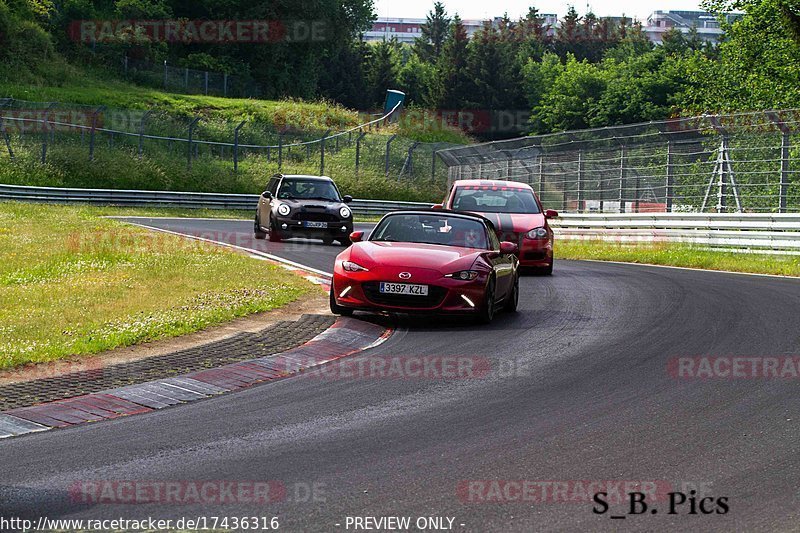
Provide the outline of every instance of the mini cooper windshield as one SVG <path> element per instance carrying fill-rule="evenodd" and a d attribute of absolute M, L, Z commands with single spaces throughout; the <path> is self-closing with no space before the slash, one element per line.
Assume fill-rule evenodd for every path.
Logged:
<path fill-rule="evenodd" d="M 375 229 L 370 240 L 380 242 L 399 242 L 453 246 L 480 249 L 488 249 L 488 244 L 486 228 L 481 221 L 464 217 L 438 214 L 425 215 L 415 214 L 398 214 L 385 217 Z"/>
<path fill-rule="evenodd" d="M 341 196 L 333 183 L 328 181 L 304 179 L 284 179 L 278 192 L 278 199 L 311 200 L 317 200 L 335 202 L 342 202 Z"/>

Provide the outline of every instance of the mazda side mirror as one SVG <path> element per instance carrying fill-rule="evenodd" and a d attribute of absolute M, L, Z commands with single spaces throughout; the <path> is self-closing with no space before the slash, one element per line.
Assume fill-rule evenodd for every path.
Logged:
<path fill-rule="evenodd" d="M 363 238 L 364 232 L 362 231 L 356 231 L 350 234 L 350 240 L 352 243 L 361 242 Z"/>
<path fill-rule="evenodd" d="M 547 219 L 551 219 L 558 218 L 560 214 L 556 211 L 551 209 L 547 209 L 545 212 L 545 218 Z"/>
<path fill-rule="evenodd" d="M 353 197 L 349 195 L 344 195 L 343 198 L 343 203 L 348 204 L 352 202 L 353 201 Z"/>
<path fill-rule="evenodd" d="M 518 245 L 512 242 L 506 241 L 500 242 L 500 254 L 515 254 L 518 250 Z"/>
<path fill-rule="evenodd" d="M 261 195 L 264 199 L 271 200 L 273 197 L 271 192 L 269 191 L 264 191 Z"/>

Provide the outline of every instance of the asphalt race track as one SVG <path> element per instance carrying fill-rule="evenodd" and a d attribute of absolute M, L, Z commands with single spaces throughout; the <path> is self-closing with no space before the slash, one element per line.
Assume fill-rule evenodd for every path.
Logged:
<path fill-rule="evenodd" d="M 638 266 L 558 261 L 554 277 L 523 277 L 519 314 L 500 314 L 489 327 L 438 320 L 403 320 L 391 340 L 368 353 L 371 358 L 457 356 L 490 361 L 492 372 L 479 376 L 453 378 L 299 377 L 200 402 L 134 417 L 0 441 L 0 515 L 63 517 L 158 517 L 278 515 L 284 531 L 346 531 L 347 516 L 413 516 L 453 517 L 456 531 L 625 530 L 796 531 L 800 512 L 800 397 L 797 379 L 689 379 L 670 376 L 668 361 L 681 356 L 797 356 L 800 352 L 800 281 L 796 280 Z M 668 515 L 666 503 L 654 503 L 660 512 L 618 519 L 592 513 L 592 501 L 474 502 L 458 490 L 467 480 L 541 480 L 574 482 L 578 480 L 652 480 L 678 489 L 700 488 L 703 495 L 728 498 L 728 514 L 690 515 L 687 503 L 678 515 Z M 259 508 L 244 503 L 207 507 L 169 503 L 141 505 L 77 504 L 68 496 L 71 484 L 84 480 L 280 480 L 288 489 L 287 501 Z M 214 234 L 226 242 L 252 243 L 260 249 L 328 272 L 339 247 L 308 242 L 274 243 L 251 240 L 252 222 L 172 220 L 136 221 L 187 234 Z M 317 502 L 297 494 L 301 487 L 319 487 Z"/>

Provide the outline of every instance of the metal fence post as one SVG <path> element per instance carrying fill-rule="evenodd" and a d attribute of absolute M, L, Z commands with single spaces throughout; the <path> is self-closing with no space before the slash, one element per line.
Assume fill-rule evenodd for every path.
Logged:
<path fill-rule="evenodd" d="M 415 141 L 409 148 L 406 159 L 399 175 L 398 176 L 398 182 L 401 176 L 405 175 L 407 170 L 413 179 L 413 153 L 414 151 L 420 143 Z"/>
<path fill-rule="evenodd" d="M 791 129 L 777 111 L 770 111 L 765 114 L 782 134 L 781 141 L 780 182 L 779 186 L 778 213 L 787 213 L 787 201 L 790 171 Z"/>
<path fill-rule="evenodd" d="M 152 112 L 152 110 L 147 110 L 143 115 L 140 122 L 139 133 L 138 158 L 141 160 L 143 156 L 143 147 L 145 128 L 146 121 L 148 117 Z"/>
<path fill-rule="evenodd" d="M 164 60 L 164 87 L 165 91 L 167 89 L 168 81 L 168 71 L 167 60 Z"/>
<path fill-rule="evenodd" d="M 228 89 L 227 91 L 228 85 L 228 75 L 227 73 L 223 73 L 223 94 L 226 98 L 228 95 Z"/>
<path fill-rule="evenodd" d="M 361 147 L 361 142 L 364 138 L 366 136 L 366 132 L 360 132 L 356 139 L 356 143 L 355 166 L 355 172 L 357 178 L 358 176 L 360 167 Z"/>
<path fill-rule="evenodd" d="M 543 165 L 544 155 L 543 153 L 539 156 L 538 173 L 538 195 L 541 202 L 544 192 L 544 183 L 545 179 L 543 169 Z"/>
<path fill-rule="evenodd" d="M 208 95 L 209 76 L 209 72 L 208 71 L 204 71 L 204 95 Z"/>
<path fill-rule="evenodd" d="M 635 192 L 634 203 L 635 213 L 639 213 L 640 211 L 641 182 L 641 177 L 637 171 L 635 179 L 635 189 L 634 194 Z"/>
<path fill-rule="evenodd" d="M 727 154 L 728 139 L 727 134 L 723 134 L 722 137 L 720 152 L 720 160 L 719 183 L 717 198 L 717 212 L 722 213 L 727 211 L 727 183 L 725 177 L 725 169 L 724 164 Z"/>
<path fill-rule="evenodd" d="M 435 183 L 436 175 L 436 166 L 437 160 L 438 150 L 434 149 L 432 153 L 431 175 L 431 181 Z"/>
<path fill-rule="evenodd" d="M 4 139 L 11 161 L 14 161 L 14 154 L 11 146 L 10 139 L 5 126 L 4 120 L 4 116 L 0 115 L 0 132 Z"/>
<path fill-rule="evenodd" d="M 790 157 L 791 141 L 789 131 L 784 131 L 782 135 L 781 154 L 781 163 L 779 191 L 779 213 L 787 213 L 787 199 L 789 183 L 790 165 Z"/>
<path fill-rule="evenodd" d="M 585 177 L 584 172 L 584 154 L 582 148 L 578 153 L 578 195 L 577 193 L 578 201 L 578 212 L 581 213 L 585 210 L 584 207 L 584 188 L 585 186 L 584 181 Z"/>
<path fill-rule="evenodd" d="M 184 76 L 184 81 L 185 89 L 188 93 L 189 85 L 189 69 L 187 66 L 185 69 Z"/>
<path fill-rule="evenodd" d="M 619 192 L 618 196 L 619 206 L 619 213 L 626 213 L 625 198 L 625 175 L 626 153 L 626 149 L 625 145 L 621 145 L 620 150 L 619 184 Z"/>
<path fill-rule="evenodd" d="M 124 55 L 123 57 L 124 69 L 124 75 L 127 79 L 128 73 L 128 59 L 127 55 Z"/>
<path fill-rule="evenodd" d="M 326 141 L 328 137 L 332 130 L 329 129 L 325 132 L 320 140 L 320 175 L 325 175 L 325 157 Z"/>
<path fill-rule="evenodd" d="M 89 144 L 89 160 L 94 162 L 94 150 L 96 134 L 97 124 L 97 120 L 98 116 L 105 108 L 105 106 L 101 106 L 95 110 L 92 116 L 90 135 Z"/>
<path fill-rule="evenodd" d="M 278 145 L 278 169 L 281 170 L 283 162 L 283 133 L 281 132 L 278 137 L 279 144 Z"/>
<path fill-rule="evenodd" d="M 233 152 L 234 168 L 234 172 L 238 172 L 239 154 L 239 138 L 241 129 L 247 122 L 243 121 L 234 129 L 234 143 Z"/>
<path fill-rule="evenodd" d="M 192 163 L 193 155 L 192 151 L 193 145 L 193 136 L 195 127 L 202 117 L 197 117 L 191 121 L 188 128 L 188 139 L 187 162 L 187 168 L 190 172 L 192 169 Z"/>
<path fill-rule="evenodd" d="M 46 164 L 46 156 L 47 152 L 49 131 L 48 130 L 48 121 L 45 114 L 45 118 L 41 119 L 42 129 L 43 127 L 42 136 L 41 164 Z"/>
<path fill-rule="evenodd" d="M 668 139 L 667 148 L 666 187 L 665 191 L 666 200 L 665 198 L 666 208 L 666 212 L 672 212 L 673 208 L 674 186 L 674 166 L 673 141 Z"/>
<path fill-rule="evenodd" d="M 386 144 L 385 157 L 385 177 L 388 179 L 390 171 L 390 154 L 391 144 L 397 136 L 396 134 L 390 137 Z"/>

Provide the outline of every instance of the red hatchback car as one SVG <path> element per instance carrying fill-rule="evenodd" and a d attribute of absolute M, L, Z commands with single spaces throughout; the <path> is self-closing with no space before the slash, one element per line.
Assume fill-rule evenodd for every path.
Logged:
<path fill-rule="evenodd" d="M 330 296 L 330 306 L 333 314 L 348 315 L 356 310 L 408 313 L 463 314 L 474 316 L 486 324 L 492 320 L 497 309 L 516 311 L 519 297 L 518 260 L 514 243 L 500 241 L 490 221 L 479 215 L 432 209 L 396 212 L 384 216 L 365 241 L 363 231 L 351 234 L 353 245 L 336 258 Z"/>
<path fill-rule="evenodd" d="M 555 210 L 543 210 L 540 200 L 529 185 L 517 182 L 489 180 L 461 180 L 454 183 L 443 203 L 433 207 L 457 211 L 474 212 L 487 218 L 494 224 L 500 240 L 514 242 L 518 247 L 518 255 L 521 266 L 533 268 L 540 273 L 550 275 L 553 270 L 553 252 L 554 236 L 548 220 L 559 216 Z"/>

